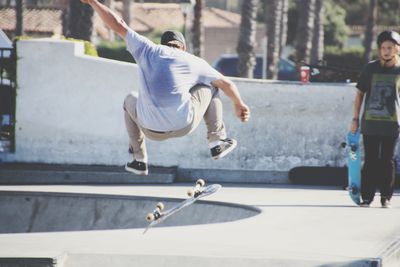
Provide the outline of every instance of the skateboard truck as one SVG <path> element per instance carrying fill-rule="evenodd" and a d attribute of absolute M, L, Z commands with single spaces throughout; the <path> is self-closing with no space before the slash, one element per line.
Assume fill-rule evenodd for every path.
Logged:
<path fill-rule="evenodd" d="M 358 190 L 357 186 L 353 185 L 351 185 L 349 189 L 350 192 L 355 195 L 359 193 L 359 188 Z"/>
<path fill-rule="evenodd" d="M 158 204 L 157 202 L 156 208 L 150 213 L 146 216 L 146 220 L 150 222 L 154 221 L 161 217 L 161 211 L 164 210 L 165 205 L 161 202 L 159 202 Z"/>
<path fill-rule="evenodd" d="M 187 207 L 195 202 L 199 199 L 213 194 L 218 191 L 222 186 L 218 184 L 212 184 L 205 187 L 205 181 L 202 179 L 198 179 L 194 187 L 190 189 L 187 193 L 189 197 L 176 205 L 169 209 L 164 211 L 164 204 L 160 202 L 156 205 L 156 208 L 152 212 L 147 214 L 146 218 L 149 224 L 146 228 L 143 233 L 144 235 L 148 230 L 148 229 L 160 223 L 172 215 Z"/>
<path fill-rule="evenodd" d="M 202 179 L 198 179 L 194 188 L 190 189 L 187 191 L 187 195 L 190 197 L 197 197 L 201 194 L 203 190 L 205 185 L 205 181 Z"/>

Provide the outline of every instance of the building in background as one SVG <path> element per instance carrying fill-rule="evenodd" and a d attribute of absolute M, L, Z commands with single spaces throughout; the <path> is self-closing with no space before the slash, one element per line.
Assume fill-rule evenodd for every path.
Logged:
<path fill-rule="evenodd" d="M 222 54 L 235 54 L 239 34 L 240 14 L 212 7 L 206 7 L 204 11 L 204 19 L 205 35 L 204 42 L 205 54 L 204 58 L 211 64 Z M 146 35 L 156 32 L 161 32 L 167 29 L 175 29 L 182 30 L 184 23 L 183 15 L 179 4 L 145 3 L 135 3 L 131 5 L 131 20 L 128 24 L 139 33 Z M 62 31 L 62 20 L 63 10 L 67 8 L 68 1 L 64 0 L 59 0 L 54 2 L 52 6 L 45 6 L 41 0 L 37 6 L 27 5 L 24 14 L 24 23 L 25 31 L 28 35 L 36 37 L 47 37 L 55 35 L 61 35 Z M 11 6 L 0 6 L 0 27 L 12 40 L 15 27 L 15 9 Z M 95 43 L 101 40 L 112 40 L 114 36 L 107 27 L 103 24 L 99 18 L 94 15 L 94 27 L 95 31 L 93 40 Z M 259 25 L 257 31 L 257 36 L 256 53 L 262 53 L 262 39 L 265 34 L 264 25 Z M 120 15 L 123 8 L 121 1 L 116 1 L 111 3 L 111 7 Z M 227 3 L 230 1 L 222 1 Z"/>

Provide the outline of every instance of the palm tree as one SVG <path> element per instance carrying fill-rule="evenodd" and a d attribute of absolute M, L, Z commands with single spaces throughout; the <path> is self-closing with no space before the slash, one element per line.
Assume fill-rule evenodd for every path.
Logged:
<path fill-rule="evenodd" d="M 373 38 L 375 30 L 375 26 L 377 18 L 377 11 L 378 7 L 377 4 L 377 0 L 370 0 L 369 3 L 368 13 L 368 17 L 366 23 L 365 33 L 364 44 L 365 51 L 364 52 L 364 62 L 366 63 L 370 61 L 372 56 L 372 52 Z"/>
<path fill-rule="evenodd" d="M 15 34 L 16 36 L 20 36 L 24 34 L 23 14 L 25 9 L 25 5 L 24 0 L 17 0 L 16 3 L 15 9 L 16 11 L 16 17 Z"/>
<path fill-rule="evenodd" d="M 299 19 L 297 28 L 296 41 L 296 59 L 299 61 L 303 61 L 309 64 L 310 59 L 312 44 L 314 24 L 314 17 L 315 11 L 314 13 L 315 8 L 316 0 L 297 0 L 297 6 L 299 10 Z"/>
<path fill-rule="evenodd" d="M 323 59 L 324 47 L 324 23 L 323 19 L 324 15 L 324 11 L 323 0 L 316 0 L 315 11 L 315 19 L 313 37 L 312 43 L 311 58 L 311 64 L 315 64 Z"/>
<path fill-rule="evenodd" d="M 67 30 L 65 32 L 66 36 L 78 39 L 90 41 L 91 39 L 92 31 L 93 23 L 92 25 L 93 9 L 88 5 L 84 4 L 80 1 L 76 0 L 71 0 L 69 4 L 66 26 L 67 26 Z"/>
<path fill-rule="evenodd" d="M 125 24 L 129 25 L 131 20 L 130 10 L 131 4 L 131 0 L 123 0 L 123 7 L 122 14 L 123 20 L 127 23 Z"/>
<path fill-rule="evenodd" d="M 250 0 L 246 1 L 243 1 L 241 13 L 241 21 L 239 37 L 237 49 L 238 57 L 238 73 L 240 77 L 253 78 L 253 71 L 256 64 L 256 59 L 254 50 L 254 46 L 256 37 L 256 20 L 258 0 Z"/>
<path fill-rule="evenodd" d="M 193 51 L 194 55 L 201 57 L 205 56 L 204 55 L 204 37 L 203 16 L 203 12 L 204 0 L 196 0 L 196 2 L 194 8 L 194 14 L 192 30 L 192 39 Z"/>
<path fill-rule="evenodd" d="M 282 0 L 282 10 L 281 14 L 280 31 L 280 43 L 279 54 L 279 58 L 281 58 L 283 50 L 286 45 L 287 41 L 288 19 L 289 1 L 290 0 Z"/>
<path fill-rule="evenodd" d="M 281 48 L 281 34 L 282 12 L 282 0 L 267 0 L 266 5 L 266 9 L 267 33 L 267 79 L 277 79 L 278 71 L 279 55 Z"/>
<path fill-rule="evenodd" d="M 109 36 L 108 40 L 112 42 L 115 41 L 116 38 L 115 37 L 116 35 L 114 31 L 107 27 L 108 31 L 108 36 Z M 113 4 L 114 0 L 103 0 L 103 4 L 112 9 L 113 9 Z M 130 18 L 131 20 L 131 17 Z M 129 26 L 129 23 L 128 24 Z"/>

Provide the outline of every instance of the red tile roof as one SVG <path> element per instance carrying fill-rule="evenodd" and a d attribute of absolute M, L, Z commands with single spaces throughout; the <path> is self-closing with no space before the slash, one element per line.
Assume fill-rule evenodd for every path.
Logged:
<path fill-rule="evenodd" d="M 61 32 L 61 20 L 62 10 L 58 9 L 48 8 L 27 8 L 24 12 L 24 27 L 26 32 L 47 33 L 57 33 Z M 15 9 L 7 7 L 0 7 L 0 28 L 5 31 L 14 31 L 15 27 Z"/>
<path fill-rule="evenodd" d="M 169 28 L 173 28 L 177 29 L 182 28 L 184 22 L 183 14 L 178 4 L 148 3 L 133 3 L 131 6 L 131 20 L 129 24 L 135 30 L 143 33 L 158 30 L 162 31 Z M 53 8 L 32 8 L 30 7 L 25 10 L 24 17 L 24 23 L 25 31 L 34 33 L 61 34 L 62 16 L 62 10 Z M 230 12 L 214 8 L 204 8 L 203 21 L 205 27 L 238 27 L 240 23 L 240 14 Z M 0 28 L 6 31 L 14 31 L 15 27 L 15 9 L 8 7 L 0 7 Z M 94 27 L 101 36 L 107 38 L 108 34 L 108 30 L 96 15 L 95 20 Z M 121 14 L 122 6 L 122 2 L 116 2 L 113 4 L 117 13 Z"/>

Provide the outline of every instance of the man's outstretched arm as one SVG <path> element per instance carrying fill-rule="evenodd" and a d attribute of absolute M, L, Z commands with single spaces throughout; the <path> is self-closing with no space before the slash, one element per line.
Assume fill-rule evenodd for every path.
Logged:
<path fill-rule="evenodd" d="M 250 116 L 250 110 L 248 106 L 243 102 L 235 84 L 227 78 L 225 77 L 222 78 L 212 82 L 211 84 L 215 87 L 219 88 L 224 92 L 226 96 L 228 96 L 233 103 L 235 109 L 235 113 L 238 118 L 243 122 L 247 122 L 249 120 Z"/>
<path fill-rule="evenodd" d="M 81 0 L 82 3 L 85 3 L 90 5 L 98 14 L 105 24 L 106 24 L 122 38 L 125 39 L 126 34 L 129 27 L 128 26 L 123 20 L 123 19 L 116 15 L 111 9 L 97 1 L 98 0 Z"/>

